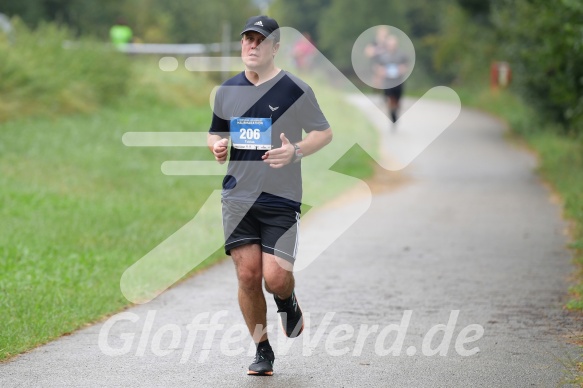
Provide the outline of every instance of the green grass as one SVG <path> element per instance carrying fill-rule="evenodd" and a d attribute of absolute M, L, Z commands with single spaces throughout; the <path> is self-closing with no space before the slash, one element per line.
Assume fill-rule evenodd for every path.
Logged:
<path fill-rule="evenodd" d="M 189 220 L 212 191 L 220 185 L 220 177 L 169 177 L 161 174 L 160 165 L 163 160 L 208 157 L 208 150 L 180 148 L 143 149 L 125 148 L 121 142 L 122 133 L 134 130 L 161 130 L 170 125 L 177 131 L 207 128 L 209 108 L 166 108 L 135 112 L 130 110 L 106 110 L 96 115 L 71 117 L 50 121 L 40 119 L 12 121 L 3 125 L 2 132 L 3 147 L 0 158 L 0 208 L 2 223 L 0 227 L 0 308 L 4 315 L 0 338 L 0 359 L 15 354 L 119 309 L 127 304 L 119 289 L 119 277 L 127 267 Z"/>
<path fill-rule="evenodd" d="M 105 47 L 101 44 L 82 39 L 79 46 L 63 50 L 63 41 L 74 40 L 74 36 L 66 27 L 48 23 L 41 23 L 34 31 L 27 28 L 17 17 L 13 21 L 16 38 L 11 44 L 4 34 L 0 34 L 0 108 L 0 121 L 15 119 L 23 114 L 52 116 L 56 117 L 61 114 L 84 113 L 95 112 L 103 105 L 123 98 L 127 94 L 129 85 L 133 83 L 128 57 Z"/>
<path fill-rule="evenodd" d="M 567 218 L 573 221 L 571 230 L 572 240 L 570 247 L 575 251 L 575 259 L 578 269 L 576 276 L 576 283 L 571 286 L 570 291 L 572 297 L 565 307 L 570 309 L 583 311 L 583 142 L 566 137 L 558 136 L 552 132 L 542 132 L 528 136 L 528 142 L 538 152 L 541 162 L 540 171 L 547 180 L 551 182 L 553 186 L 562 197 L 564 213 Z"/>
<path fill-rule="evenodd" d="M 36 112 L 36 116 L 12 119 L 1 124 L 0 159 L 0 307 L 3 316 L 0 331 L 0 360 L 4 360 L 122 309 L 129 304 L 120 291 L 120 277 L 126 269 L 190 220 L 213 191 L 220 187 L 222 177 L 164 176 L 159 169 L 164 160 L 212 160 L 207 148 L 169 147 L 128 148 L 121 143 L 123 133 L 130 131 L 207 131 L 211 114 L 208 99 L 212 81 L 185 71 L 162 73 L 157 68 L 155 60 L 133 59 L 134 84 L 126 97 L 91 114 L 51 115 Z M 372 175 L 370 160 L 365 153 L 349 151 L 355 135 L 362 139 L 363 144 L 375 145 L 376 133 L 358 113 L 344 114 L 351 109 L 337 92 L 318 86 L 319 102 L 333 126 L 336 138 L 323 152 L 306 159 L 334 166 L 336 171 L 364 178 Z M 313 180 L 305 185 L 315 203 L 324 203 L 355 183 L 347 178 L 329 181 Z M 225 256 L 220 248 L 204 264 L 209 264 Z"/>

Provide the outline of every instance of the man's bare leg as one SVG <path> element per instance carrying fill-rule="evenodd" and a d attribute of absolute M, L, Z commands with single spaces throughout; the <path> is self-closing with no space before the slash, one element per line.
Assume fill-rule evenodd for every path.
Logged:
<path fill-rule="evenodd" d="M 387 97 L 387 103 L 388 111 L 391 117 L 391 120 L 394 122 L 392 123 L 396 122 L 399 108 L 399 103 L 398 99 L 394 96 L 391 96 Z"/>
<path fill-rule="evenodd" d="M 289 262 L 283 259 L 267 253 L 263 253 L 263 270 L 266 290 L 274 295 L 275 299 L 280 315 L 282 327 L 286 335 L 291 338 L 297 337 L 303 330 L 304 324 L 303 315 L 296 298 L 294 290 L 295 284 L 295 280 L 293 274 L 293 265 Z"/>
<path fill-rule="evenodd" d="M 259 244 L 249 244 L 231 249 L 231 255 L 236 267 L 239 287 L 238 290 L 238 297 L 240 308 L 249 331 L 255 343 L 261 342 L 267 340 L 266 327 L 266 303 L 262 288 L 263 271 L 262 266 L 262 253 Z"/>
<path fill-rule="evenodd" d="M 295 285 L 295 281 L 292 270 L 293 270 L 293 266 L 288 261 L 270 254 L 263 252 L 263 258 L 262 262 L 263 268 L 263 274 L 265 281 L 265 287 L 268 292 L 275 295 L 281 299 L 286 299 L 290 297 Z"/>
<path fill-rule="evenodd" d="M 231 250 L 231 255 L 235 263 L 239 282 L 238 297 L 241 310 L 249 331 L 257 347 L 254 363 L 250 364 L 247 374 L 258 376 L 269 376 L 273 375 L 273 365 L 275 356 L 267 338 L 266 325 L 266 303 L 262 287 L 263 271 L 261 250 L 259 244 L 251 244 L 242 246 Z"/>

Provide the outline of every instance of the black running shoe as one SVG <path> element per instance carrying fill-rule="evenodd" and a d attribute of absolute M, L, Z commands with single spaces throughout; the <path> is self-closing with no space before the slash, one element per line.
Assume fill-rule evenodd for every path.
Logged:
<path fill-rule="evenodd" d="M 247 374 L 257 376 L 273 376 L 273 365 L 275 357 L 272 349 L 257 349 L 257 350 L 254 362 L 250 365 Z"/>
<path fill-rule="evenodd" d="M 278 312 L 280 316 L 280 320 L 282 328 L 287 337 L 294 338 L 300 335 L 304 329 L 304 325 L 302 312 L 295 295 L 295 290 L 288 299 L 284 300 L 279 299 L 275 294 L 274 298 L 278 308 Z"/>

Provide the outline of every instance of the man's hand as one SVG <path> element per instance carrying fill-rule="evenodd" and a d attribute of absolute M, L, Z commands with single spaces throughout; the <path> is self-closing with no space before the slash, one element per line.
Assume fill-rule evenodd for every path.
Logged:
<path fill-rule="evenodd" d="M 215 158 L 220 164 L 224 164 L 227 158 L 228 152 L 228 144 L 229 140 L 225 138 L 215 142 L 212 148 L 212 152 L 215 157 Z"/>
<path fill-rule="evenodd" d="M 278 148 L 268 151 L 261 157 L 265 162 L 270 164 L 270 167 L 276 168 L 280 168 L 287 164 L 289 164 L 291 161 L 295 152 L 294 146 L 290 142 L 286 137 L 283 132 L 280 136 L 282 143 L 282 147 Z"/>

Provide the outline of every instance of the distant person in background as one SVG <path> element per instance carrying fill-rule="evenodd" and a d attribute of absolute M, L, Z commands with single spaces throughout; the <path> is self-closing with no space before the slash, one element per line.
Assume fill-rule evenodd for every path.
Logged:
<path fill-rule="evenodd" d="M 371 60 L 372 68 L 372 82 L 377 89 L 384 89 L 384 78 L 385 80 L 384 72 L 379 60 L 380 56 L 386 52 L 386 41 L 390 33 L 389 29 L 385 26 L 379 26 L 376 31 L 375 40 L 365 47 L 365 56 Z"/>
<path fill-rule="evenodd" d="M 128 44 L 132 42 L 133 37 L 133 33 L 131 28 L 127 24 L 124 19 L 120 18 L 110 29 L 110 38 L 113 45 L 118 49 L 122 49 Z"/>
<path fill-rule="evenodd" d="M 309 33 L 305 32 L 303 34 L 303 38 L 300 38 L 294 45 L 292 54 L 296 65 L 299 71 L 308 70 L 312 67 L 312 62 L 316 52 L 317 51 Z"/>
<path fill-rule="evenodd" d="M 405 80 L 405 76 L 409 68 L 409 60 L 407 56 L 403 51 L 399 49 L 399 43 L 397 37 L 391 34 L 387 27 L 381 25 L 377 31 L 376 39 L 374 43 L 369 45 L 365 48 L 365 55 L 371 59 L 373 70 L 373 78 L 375 85 L 379 85 L 383 90 L 387 105 L 387 109 L 394 124 L 397 120 L 400 106 L 400 101 L 403 91 L 403 84 Z"/>

